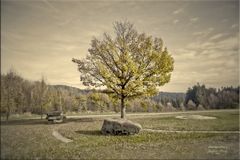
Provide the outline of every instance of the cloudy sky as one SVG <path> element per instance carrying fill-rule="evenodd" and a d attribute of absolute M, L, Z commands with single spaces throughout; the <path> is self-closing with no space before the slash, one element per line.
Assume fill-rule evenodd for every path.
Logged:
<path fill-rule="evenodd" d="M 113 22 L 127 20 L 134 23 L 136 29 L 140 32 L 144 32 L 155 37 L 161 37 L 175 60 L 175 69 L 172 75 L 171 82 L 160 88 L 161 91 L 184 92 L 191 86 L 198 82 L 203 83 L 210 87 L 231 86 L 229 85 L 237 86 L 239 82 L 239 7 L 239 1 L 168 1 L 120 1 L 54 1 L 46 0 L 24 1 L 20 0 L 16 1 L 7 0 L 2 2 L 1 7 L 1 72 L 6 73 L 10 68 L 14 68 L 17 72 L 25 78 L 31 80 L 39 80 L 43 74 L 47 78 L 47 82 L 51 84 L 63 84 L 82 88 L 83 87 L 79 79 L 79 73 L 75 64 L 71 62 L 71 58 L 84 58 L 90 45 L 90 42 L 93 36 L 100 38 L 104 32 L 113 33 Z"/>

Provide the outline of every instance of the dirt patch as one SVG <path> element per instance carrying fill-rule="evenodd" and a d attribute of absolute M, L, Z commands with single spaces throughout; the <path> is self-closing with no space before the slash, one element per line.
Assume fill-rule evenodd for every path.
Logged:
<path fill-rule="evenodd" d="M 182 116 L 176 116 L 177 119 L 197 119 L 201 120 L 212 119 L 216 119 L 216 117 L 205 116 L 199 115 L 186 115 Z"/>
<path fill-rule="evenodd" d="M 62 136 L 58 131 L 54 130 L 52 133 L 53 136 L 57 139 L 65 143 L 73 142 L 72 141 L 72 140 Z"/>

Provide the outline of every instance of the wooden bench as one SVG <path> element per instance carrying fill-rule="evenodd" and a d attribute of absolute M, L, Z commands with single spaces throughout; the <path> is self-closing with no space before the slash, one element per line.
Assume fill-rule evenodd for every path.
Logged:
<path fill-rule="evenodd" d="M 55 112 L 51 112 L 47 113 L 46 119 L 50 122 L 57 123 L 61 123 L 65 121 L 66 120 L 66 116 L 60 111 L 53 111 Z"/>

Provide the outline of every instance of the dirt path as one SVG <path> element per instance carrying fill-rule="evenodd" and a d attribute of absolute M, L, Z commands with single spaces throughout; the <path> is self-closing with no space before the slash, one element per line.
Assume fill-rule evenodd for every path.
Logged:
<path fill-rule="evenodd" d="M 58 131 L 58 129 L 61 127 L 63 127 L 68 124 L 61 124 L 53 128 L 52 135 L 57 139 L 65 143 L 68 143 L 74 141 L 72 140 L 67 138 L 61 135 Z"/>
<path fill-rule="evenodd" d="M 238 131 L 176 131 L 162 130 L 146 129 L 142 129 L 142 131 L 152 132 L 163 133 L 206 133 L 221 134 L 240 134 L 240 132 Z M 53 130 L 52 135 L 57 139 L 65 143 L 68 143 L 74 141 L 72 140 L 67 138 L 61 135 L 57 130 Z"/>
<path fill-rule="evenodd" d="M 68 143 L 74 141 L 72 140 L 62 136 L 58 131 L 54 130 L 53 129 L 52 135 L 57 139 L 65 143 Z"/>
<path fill-rule="evenodd" d="M 227 112 L 238 111 L 235 109 L 226 109 L 222 110 L 211 110 L 195 111 L 187 111 L 181 112 L 183 111 L 173 112 L 168 112 L 152 113 L 127 113 L 126 115 L 127 117 L 138 116 L 149 116 L 166 115 L 183 114 L 191 114 L 204 113 L 221 112 Z M 80 118 L 97 118 L 104 117 L 102 118 L 107 117 L 120 117 L 120 113 L 113 113 L 115 114 L 111 114 L 103 115 L 105 114 L 93 115 L 81 115 L 67 116 L 67 118 L 71 118 L 75 119 Z"/>
<path fill-rule="evenodd" d="M 222 134 L 240 134 L 240 131 L 178 131 L 162 130 L 146 129 L 142 129 L 142 131 L 152 132 L 163 133 L 207 133 Z"/>
<path fill-rule="evenodd" d="M 183 114 L 183 113 L 190 114 L 202 113 L 217 112 L 227 112 L 236 111 L 234 110 L 208 110 L 204 111 L 195 111 L 177 112 L 172 112 L 154 113 L 131 113 L 127 114 L 128 117 L 137 116 L 143 117 L 144 116 L 166 115 Z M 165 133 L 206 133 L 223 134 L 240 134 L 240 131 L 178 131 L 162 130 L 146 129 L 142 129 L 142 131 L 152 132 Z M 68 124 L 63 124 L 59 125 L 53 129 L 52 134 L 55 138 L 65 143 L 68 143 L 74 141 L 61 135 L 58 131 L 58 129 L 61 127 L 65 127 L 63 126 L 69 124 L 67 123 Z M 109 117 L 118 117 L 121 115 L 119 114 L 110 114 L 108 115 L 81 115 L 71 116 L 67 116 L 67 118 L 71 118 L 75 119 L 82 118 L 86 118 Z"/>

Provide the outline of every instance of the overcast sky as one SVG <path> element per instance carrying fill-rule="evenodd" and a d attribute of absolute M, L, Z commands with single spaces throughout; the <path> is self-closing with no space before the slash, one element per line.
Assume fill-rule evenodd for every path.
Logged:
<path fill-rule="evenodd" d="M 43 74 L 47 78 L 47 82 L 51 84 L 63 84 L 82 88 L 76 64 L 71 62 L 71 58 L 84 58 L 88 52 L 90 46 L 90 42 L 93 36 L 100 37 L 104 32 L 113 33 L 113 22 L 118 21 L 127 20 L 134 23 L 136 29 L 140 32 L 144 32 L 155 37 L 161 37 L 165 45 L 175 59 L 174 69 L 170 83 L 160 88 L 160 91 L 184 92 L 190 87 L 198 82 L 203 83 L 210 87 L 231 86 L 229 85 L 237 86 L 239 82 L 239 7 L 239 1 L 120 1 L 52 1 L 48 0 L 30 1 L 11 1 L 2 1 L 1 8 L 1 72 L 5 73 L 12 67 L 23 77 L 30 80 L 39 80 Z"/>

